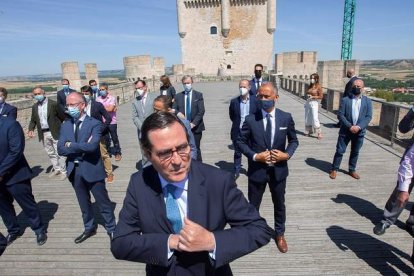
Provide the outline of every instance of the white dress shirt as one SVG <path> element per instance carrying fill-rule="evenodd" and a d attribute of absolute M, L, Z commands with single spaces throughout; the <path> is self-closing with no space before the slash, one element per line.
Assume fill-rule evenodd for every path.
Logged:
<path fill-rule="evenodd" d="M 38 103 L 38 114 L 40 121 L 41 129 L 49 129 L 49 126 L 47 120 L 47 112 L 48 102 L 47 98 L 45 98 L 42 103 Z"/>
<path fill-rule="evenodd" d="M 362 96 L 354 96 L 352 99 L 352 120 L 353 125 L 356 125 L 358 120 L 361 106 Z"/>
<path fill-rule="evenodd" d="M 401 191 L 408 192 L 412 179 L 414 175 L 413 173 L 414 169 L 414 143 L 413 143 L 410 148 L 405 154 L 400 164 L 398 171 L 398 190 Z"/>

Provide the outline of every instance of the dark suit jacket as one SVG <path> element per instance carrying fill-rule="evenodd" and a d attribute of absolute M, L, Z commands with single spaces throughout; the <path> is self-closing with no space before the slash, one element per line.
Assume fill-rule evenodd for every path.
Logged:
<path fill-rule="evenodd" d="M 257 92 L 258 94 L 258 89 L 256 89 L 256 79 L 255 77 L 251 79 L 249 83 L 251 88 L 249 92 L 250 95 L 256 96 Z M 262 76 L 261 85 L 262 85 L 267 82 L 269 81 L 266 81 Z"/>
<path fill-rule="evenodd" d="M 210 258 L 208 252 L 186 253 L 175 252 L 171 258 L 167 259 L 168 248 L 167 243 L 169 235 L 173 233 L 172 227 L 166 216 L 166 208 L 158 174 L 154 167 L 150 166 L 132 175 L 111 245 L 112 254 L 118 259 L 147 263 L 147 275 L 232 275 L 228 263 L 268 243 L 273 231 L 260 216 L 253 206 L 248 203 L 240 190 L 238 190 L 231 174 L 193 160 L 189 172 L 188 197 L 188 218 L 214 233 L 216 244 L 216 257 L 215 261 Z M 227 223 L 232 227 L 224 230 Z"/>
<path fill-rule="evenodd" d="M 244 123 L 237 141 L 237 145 L 241 151 L 248 159 L 248 176 L 250 180 L 257 182 L 264 182 L 267 176 L 266 172 L 268 168 L 268 165 L 257 161 L 253 161 L 253 156 L 257 153 L 263 152 L 267 149 L 265 141 L 265 131 L 263 123 L 263 116 L 260 108 L 256 113 L 247 116 Z M 284 112 L 276 108 L 275 115 L 275 134 L 273 144 L 271 149 L 276 149 L 288 153 L 291 158 L 299 144 L 297 138 L 293 119 L 290 113 Z M 274 167 L 276 182 L 285 179 L 289 174 L 287 161 L 283 161 L 275 163 Z M 286 140 L 289 142 L 286 148 Z"/>
<path fill-rule="evenodd" d="M 14 106 L 7 103 L 4 103 L 3 109 L 1 111 L 0 116 L 6 117 L 10 117 L 16 120 L 17 118 L 17 108 Z"/>
<path fill-rule="evenodd" d="M 78 142 L 75 141 L 74 130 L 74 124 L 72 120 L 66 120 L 61 127 L 60 136 L 57 147 L 58 147 L 58 154 L 67 157 L 67 175 L 70 176 L 75 166 L 74 164 L 75 160 L 79 160 L 79 168 L 81 171 L 82 177 L 88 182 L 92 183 L 104 180 L 106 175 L 101 158 L 99 144 L 101 137 L 102 123 L 95 119 L 88 116 L 86 116 L 80 128 L 78 135 Z M 71 142 L 70 147 L 65 147 L 65 142 Z"/>
<path fill-rule="evenodd" d="M 66 96 L 63 89 L 57 92 L 57 102 L 62 112 L 66 111 L 65 110 L 66 100 Z M 70 88 L 69 89 L 69 93 L 76 91 Z"/>
<path fill-rule="evenodd" d="M 8 117 L 0 117 L 0 176 L 4 177 L 0 184 L 1 185 L 12 185 L 32 178 L 32 172 L 25 158 L 24 154 L 25 140 L 23 131 L 19 123 L 15 119 Z"/>
<path fill-rule="evenodd" d="M 106 134 L 108 132 L 110 124 L 112 119 L 108 112 L 106 110 L 102 103 L 98 102 L 94 100 L 91 100 L 89 104 L 91 104 L 91 108 L 90 117 L 94 118 L 102 123 L 102 136 Z M 105 119 L 105 124 L 103 120 L 103 119 Z"/>
<path fill-rule="evenodd" d="M 51 134 L 52 134 L 53 139 L 57 140 L 59 139 L 61 123 L 65 120 L 65 116 L 59 108 L 56 102 L 48 98 L 47 109 L 47 120 Z M 44 139 L 38 112 L 38 103 L 35 103 L 32 108 L 31 120 L 29 124 L 29 130 L 32 131 L 37 127 L 38 137 L 40 142 Z"/>
<path fill-rule="evenodd" d="M 355 80 L 359 78 L 355 76 L 351 78 L 347 83 L 344 90 L 343 97 L 351 97 L 352 95 L 351 91 L 352 89 L 352 85 Z"/>
<path fill-rule="evenodd" d="M 229 115 L 232 122 L 231 133 L 231 139 L 232 141 L 236 140 L 240 132 L 241 115 L 240 108 L 241 97 L 239 96 L 237 97 L 232 99 L 229 106 Z M 257 110 L 261 110 L 260 109 L 258 105 L 259 103 L 256 96 L 249 95 L 249 114 L 254 114 Z"/>
<path fill-rule="evenodd" d="M 349 129 L 353 124 L 352 115 L 352 97 L 343 97 L 341 101 L 340 108 L 337 117 L 341 125 L 339 132 L 340 135 L 353 135 Z M 361 106 L 359 116 L 357 122 L 357 126 L 361 127 L 361 131 L 357 135 L 365 135 L 367 127 L 372 118 L 372 103 L 370 99 L 366 96 L 362 96 L 361 102 Z"/>
<path fill-rule="evenodd" d="M 204 101 L 202 93 L 194 90 L 192 90 L 191 105 L 191 118 L 190 123 L 192 123 L 196 126 L 191 130 L 195 133 L 200 133 L 206 129 L 204 124 L 203 117 L 205 113 Z M 185 92 L 183 91 L 176 95 L 174 104 L 174 108 L 178 114 L 180 112 L 185 115 Z"/>

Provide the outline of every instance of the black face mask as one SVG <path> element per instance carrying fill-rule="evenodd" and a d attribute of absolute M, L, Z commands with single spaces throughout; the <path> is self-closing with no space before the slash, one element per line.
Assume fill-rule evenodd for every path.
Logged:
<path fill-rule="evenodd" d="M 260 70 L 256 70 L 254 71 L 256 79 L 260 79 L 262 75 L 262 71 Z"/>
<path fill-rule="evenodd" d="M 357 96 L 361 94 L 361 88 L 355 87 L 353 87 L 351 91 L 353 95 Z"/>

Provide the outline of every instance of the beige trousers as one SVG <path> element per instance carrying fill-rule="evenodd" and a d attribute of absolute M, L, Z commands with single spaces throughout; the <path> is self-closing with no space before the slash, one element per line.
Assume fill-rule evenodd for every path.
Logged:
<path fill-rule="evenodd" d="M 109 154 L 106 147 L 105 142 L 103 138 L 101 138 L 100 143 L 100 148 L 101 158 L 104 164 L 105 171 L 107 176 L 111 175 L 113 172 L 112 166 Z"/>
<path fill-rule="evenodd" d="M 50 131 L 47 131 L 43 133 L 43 146 L 52 164 L 54 171 L 59 171 L 64 174 L 66 174 L 66 158 L 58 155 L 57 145 L 58 141 L 54 139 Z"/>

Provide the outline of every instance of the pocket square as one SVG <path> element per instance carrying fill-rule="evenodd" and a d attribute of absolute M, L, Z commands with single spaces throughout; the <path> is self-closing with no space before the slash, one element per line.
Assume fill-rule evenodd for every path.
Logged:
<path fill-rule="evenodd" d="M 288 128 L 286 127 L 280 127 L 279 130 L 286 130 Z"/>

